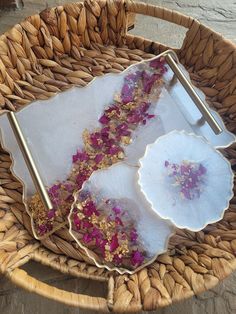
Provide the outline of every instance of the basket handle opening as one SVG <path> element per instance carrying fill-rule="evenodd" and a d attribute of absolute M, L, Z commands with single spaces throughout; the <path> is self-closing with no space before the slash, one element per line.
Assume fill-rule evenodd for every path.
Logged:
<path fill-rule="evenodd" d="M 52 300 L 63 303 L 70 306 L 78 307 L 86 309 L 90 309 L 96 311 L 109 312 L 110 303 L 109 296 L 112 293 L 108 291 L 108 298 L 98 297 L 72 292 L 61 289 L 58 288 L 41 281 L 28 274 L 24 269 L 17 268 L 6 274 L 12 282 L 22 288 L 31 292 L 35 293 Z M 110 285 L 110 279 L 108 282 L 108 288 Z"/>
<path fill-rule="evenodd" d="M 177 25 L 182 27 L 186 29 L 186 31 L 181 30 L 182 36 L 180 47 L 176 48 L 180 50 L 185 46 L 190 28 L 191 29 L 196 27 L 200 23 L 195 19 L 173 10 L 162 7 L 144 3 L 140 2 L 135 2 L 130 0 L 126 0 L 126 9 L 129 14 L 134 14 L 143 15 L 151 17 L 160 19 Z M 171 47 L 169 43 L 167 45 L 166 43 L 163 45 L 159 45 L 164 48 L 160 50 L 163 51 L 167 49 L 164 47 L 168 46 L 172 49 L 177 50 Z M 152 40 L 157 43 L 156 39 Z M 127 35 L 127 37 L 135 35 Z M 146 39 L 145 39 L 145 41 L 151 41 Z M 142 29 L 139 30 L 142 31 Z M 176 29 L 175 32 L 176 34 Z"/>
<path fill-rule="evenodd" d="M 184 27 L 188 29 L 190 28 L 194 21 L 197 21 L 193 18 L 185 15 L 176 11 L 171 10 L 163 7 L 153 5 L 140 2 L 128 1 L 127 0 L 126 5 L 127 11 L 130 13 L 134 13 L 149 16 L 158 18 Z"/>

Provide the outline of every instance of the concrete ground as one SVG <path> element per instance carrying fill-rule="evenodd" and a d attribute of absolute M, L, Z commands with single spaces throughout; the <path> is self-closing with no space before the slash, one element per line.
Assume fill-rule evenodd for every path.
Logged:
<path fill-rule="evenodd" d="M 173 9 L 194 17 L 198 19 L 203 23 L 209 26 L 229 39 L 236 42 L 236 0 L 176 0 L 144 0 L 147 2 Z M 158 314 L 231 314 L 236 313 L 236 273 L 225 280 L 214 289 L 181 303 L 175 304 L 167 308 L 161 309 L 154 313 Z M 72 314 L 79 313 L 84 314 L 95 313 L 92 311 L 88 311 L 72 308 L 24 291 L 11 284 L 6 278 L 0 278 L 0 314 L 46 314 L 50 313 L 63 314 Z M 32 262 L 24 267 L 29 273 L 54 286 L 70 291 L 78 292 L 91 295 L 95 295 L 99 290 L 99 296 L 105 296 L 105 287 L 100 283 L 92 282 L 63 275 L 55 271 Z M 156 19 L 138 16 L 136 27 L 132 32 L 165 44 L 166 43 L 176 47 L 180 46 L 185 34 L 185 29 L 174 26 L 169 23 Z M 54 6 L 70 1 L 50 0 L 24 0 L 25 5 L 23 9 L 18 11 L 4 12 L 0 12 L 0 32 L 3 32 L 27 16 L 40 11 L 44 9 L 48 6 Z"/>

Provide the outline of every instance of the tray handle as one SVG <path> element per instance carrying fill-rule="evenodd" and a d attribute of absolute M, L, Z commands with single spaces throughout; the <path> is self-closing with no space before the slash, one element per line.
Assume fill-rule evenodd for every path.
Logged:
<path fill-rule="evenodd" d="M 126 8 L 129 13 L 146 15 L 158 18 L 184 27 L 190 29 L 194 23 L 199 25 L 199 22 L 193 18 L 172 10 L 157 6 L 140 2 L 135 2 L 131 0 L 127 0 L 126 4 Z M 178 66 L 173 57 L 174 53 L 166 53 L 166 60 L 169 65 L 193 101 L 198 108 L 201 113 L 203 118 L 201 122 L 207 121 L 210 126 L 215 134 L 219 134 L 222 132 L 222 128 L 220 126 L 211 114 L 207 107 L 197 94 L 192 85 L 187 79 Z"/>
<path fill-rule="evenodd" d="M 42 202 L 45 208 L 48 210 L 52 209 L 53 207 L 50 199 L 39 172 L 33 158 L 24 136 L 17 118 L 14 112 L 10 110 L 7 114 L 7 115 L 9 122 L 14 134 L 24 159 L 33 181 L 36 188 L 40 196 Z"/>
<path fill-rule="evenodd" d="M 222 129 L 205 104 L 198 95 L 190 82 L 186 77 L 178 65 L 178 60 L 175 60 L 175 55 L 173 51 L 169 50 L 164 54 L 165 58 L 166 61 L 179 80 L 190 97 L 197 107 L 201 113 L 202 115 L 201 122 L 207 121 L 207 122 L 213 131 L 216 135 L 222 133 Z"/>

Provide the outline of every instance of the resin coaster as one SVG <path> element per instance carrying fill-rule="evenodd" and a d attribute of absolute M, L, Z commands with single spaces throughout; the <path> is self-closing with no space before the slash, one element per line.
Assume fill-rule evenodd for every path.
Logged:
<path fill-rule="evenodd" d="M 109 74 L 95 79 L 87 86 L 83 88 L 73 88 L 45 101 L 37 101 L 17 112 L 16 116 L 41 176 L 46 187 L 53 206 L 48 212 L 43 205 L 34 185 L 6 115 L 0 116 L 1 137 L 3 146 L 11 155 L 13 162 L 12 170 L 15 175 L 23 184 L 23 200 L 31 217 L 34 236 L 39 239 L 47 236 L 68 222 L 67 218 L 74 200 L 74 196 L 96 170 L 105 169 L 118 162 L 124 161 L 131 167 L 138 167 L 140 158 L 144 155 L 147 145 L 155 142 L 157 138 L 174 130 L 181 130 L 203 136 L 212 146 L 220 148 L 229 146 L 235 139 L 234 135 L 227 131 L 221 118 L 215 111 L 208 109 L 224 131 L 216 136 L 209 125 L 202 120 L 202 115 L 177 79 L 174 73 L 167 64 L 164 56 L 160 55 L 148 61 L 144 61 L 131 66 L 120 74 Z M 128 267 L 126 262 L 120 264 L 124 269 L 133 270 L 145 264 L 163 250 L 163 243 L 152 251 L 144 253 L 144 257 L 141 264 Z M 139 221 L 133 221 L 135 230 L 141 230 L 139 226 L 145 226 L 142 232 L 146 235 L 147 239 L 151 239 L 151 231 L 145 223 L 145 216 L 141 210 Z M 165 239 L 170 235 L 171 229 L 168 222 L 164 234 L 161 227 L 159 237 Z M 77 240 L 85 234 L 79 229 L 73 228 L 73 234 Z M 130 212 L 129 222 L 134 219 L 128 204 L 124 210 Z M 156 215 L 152 223 L 160 224 L 160 218 Z M 116 200 L 115 196 L 104 195 L 111 201 Z M 201 98 L 205 99 L 203 93 L 196 89 Z M 147 244 L 141 244 L 143 253 Z M 187 74 L 183 67 L 179 65 L 182 70 Z"/>
<path fill-rule="evenodd" d="M 194 231 L 199 231 L 204 228 L 208 224 L 216 222 L 223 218 L 224 211 L 228 208 L 230 199 L 233 197 L 233 185 L 234 175 L 230 163 L 220 152 L 215 149 L 200 136 L 190 135 L 183 131 L 181 132 L 173 131 L 161 137 L 152 144 L 148 145 L 145 154 L 140 160 L 140 167 L 138 170 L 138 182 L 141 190 L 145 198 L 149 203 L 154 211 L 161 217 L 165 219 L 170 219 L 173 224 L 179 228 L 184 228 Z"/>

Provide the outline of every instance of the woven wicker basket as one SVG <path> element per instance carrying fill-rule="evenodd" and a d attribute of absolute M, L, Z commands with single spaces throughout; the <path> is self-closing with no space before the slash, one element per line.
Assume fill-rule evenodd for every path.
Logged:
<path fill-rule="evenodd" d="M 182 48 L 176 51 L 182 64 L 187 68 L 194 83 L 204 91 L 210 104 L 218 110 L 230 131 L 236 132 L 236 46 L 193 19 L 176 12 L 146 4 L 128 1 L 99 0 L 86 0 L 84 4 L 78 3 L 62 6 L 44 11 L 39 15 L 31 16 L 0 37 L 0 113 L 6 110 L 15 110 L 37 99 L 46 99 L 61 91 L 69 88 L 74 84 L 84 86 L 91 80 L 91 75 L 96 76 L 111 72 L 118 72 L 135 62 L 152 57 L 169 48 L 142 38 L 127 34 L 127 22 L 131 12 L 157 17 L 182 26 L 188 29 Z M 33 239 L 29 219 L 22 204 L 22 186 L 11 174 L 9 169 L 11 162 L 8 154 L 0 148 L 0 271 L 12 281 L 25 289 L 66 304 L 95 310 L 125 312 L 144 310 L 152 310 L 186 298 L 211 288 L 228 275 L 236 268 L 236 196 L 232 200 L 230 208 L 226 213 L 223 220 L 197 233 L 181 230 L 172 238 L 168 253 L 158 257 L 156 262 L 134 275 L 124 276 L 109 273 L 90 264 L 83 252 L 77 249 L 66 228 L 62 229 L 41 243 Z M 71 275 L 106 282 L 108 286 L 108 299 L 77 294 L 57 289 L 31 277 L 19 267 L 30 260 L 35 260 Z M 236 154 L 235 145 L 224 151 L 225 156 L 236 166 Z"/>

